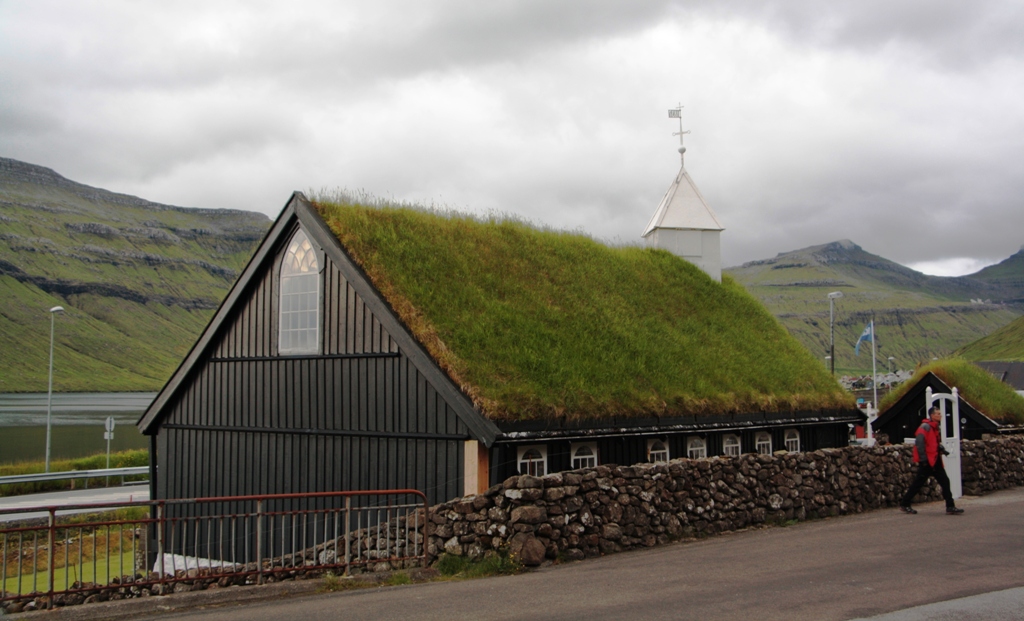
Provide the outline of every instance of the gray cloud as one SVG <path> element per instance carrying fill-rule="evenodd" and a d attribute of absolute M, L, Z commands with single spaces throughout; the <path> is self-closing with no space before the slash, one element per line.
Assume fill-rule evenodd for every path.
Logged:
<path fill-rule="evenodd" d="M 731 265 L 845 237 L 904 264 L 958 257 L 998 261 L 1024 243 L 1024 178 L 1015 162 L 1023 146 L 1021 8 L 1012 2 L 922 3 L 719 2 L 696 5 L 673 2 L 410 1 L 371 3 L 310 2 L 299 6 L 230 2 L 144 4 L 72 3 L 0 4 L 0 154 L 49 166 L 76 180 L 169 203 L 259 210 L 275 216 L 291 190 L 339 186 L 474 211 L 503 211 L 614 241 L 635 242 L 679 166 L 667 108 L 682 100 L 687 129 L 687 168 L 724 223 L 723 260 Z"/>

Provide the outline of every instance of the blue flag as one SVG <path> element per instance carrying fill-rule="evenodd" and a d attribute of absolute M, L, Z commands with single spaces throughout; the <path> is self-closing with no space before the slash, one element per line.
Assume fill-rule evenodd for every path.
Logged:
<path fill-rule="evenodd" d="M 873 342 L 873 321 L 868 324 L 868 325 L 858 339 L 856 344 L 855 351 L 855 355 L 859 356 L 859 348 L 862 341 Z"/>

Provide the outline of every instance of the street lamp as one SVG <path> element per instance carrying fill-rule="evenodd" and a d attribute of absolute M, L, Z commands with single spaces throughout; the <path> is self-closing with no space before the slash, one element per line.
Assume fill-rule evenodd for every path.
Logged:
<path fill-rule="evenodd" d="M 830 305 L 830 351 L 831 373 L 834 377 L 835 371 L 834 330 L 834 300 L 843 297 L 843 293 L 839 291 L 828 293 L 828 297 Z"/>
<path fill-rule="evenodd" d="M 889 367 L 889 371 L 890 375 L 893 372 L 892 367 L 894 359 L 893 355 L 888 357 Z"/>
<path fill-rule="evenodd" d="M 53 365 L 54 329 L 54 318 L 56 313 L 65 311 L 62 306 L 56 306 L 49 309 L 51 316 L 51 327 L 50 342 L 49 365 L 48 396 L 47 411 L 46 443 L 45 462 L 45 471 L 47 474 L 50 470 L 51 440 L 51 423 L 52 401 Z"/>

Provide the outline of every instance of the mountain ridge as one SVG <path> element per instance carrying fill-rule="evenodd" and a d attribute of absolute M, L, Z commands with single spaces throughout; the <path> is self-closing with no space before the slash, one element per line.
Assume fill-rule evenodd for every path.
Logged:
<path fill-rule="evenodd" d="M 200 209 L 168 205 L 75 182 L 46 167 L 0 157 L 0 392 L 46 390 L 50 318 L 47 309 L 61 305 L 67 312 L 55 319 L 54 390 L 87 391 L 159 389 L 208 321 L 271 224 L 264 214 L 227 209 Z"/>
<path fill-rule="evenodd" d="M 747 288 L 806 346 L 823 357 L 829 354 L 829 292 L 838 291 L 844 295 L 835 301 L 836 367 L 849 372 L 871 371 L 870 357 L 856 356 L 850 351 L 866 324 L 874 318 L 879 346 L 880 369 L 888 367 L 890 355 L 901 368 L 914 368 L 918 363 L 945 355 L 1005 325 L 1024 312 L 1024 252 L 1018 252 L 998 264 L 965 276 L 947 277 L 927 275 L 880 256 L 868 252 L 851 240 L 845 239 L 780 253 L 770 259 L 752 261 L 724 270 Z"/>

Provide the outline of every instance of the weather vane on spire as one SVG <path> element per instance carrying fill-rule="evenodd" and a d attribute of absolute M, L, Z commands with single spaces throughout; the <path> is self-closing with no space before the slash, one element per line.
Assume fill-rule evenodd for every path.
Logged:
<path fill-rule="evenodd" d="M 683 144 L 683 136 L 691 132 L 688 130 L 684 131 L 682 127 L 681 112 L 683 107 L 680 102 L 676 108 L 668 110 L 668 118 L 675 118 L 679 119 L 679 131 L 672 134 L 680 136 L 680 146 L 678 150 L 680 154 L 682 163 L 684 154 L 686 150 Z"/>

